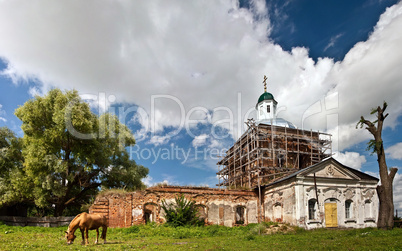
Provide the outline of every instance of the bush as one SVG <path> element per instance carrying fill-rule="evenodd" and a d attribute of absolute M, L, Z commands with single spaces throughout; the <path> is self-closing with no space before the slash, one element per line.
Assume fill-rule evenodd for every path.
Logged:
<path fill-rule="evenodd" d="M 259 235 L 264 234 L 267 227 L 264 223 L 260 223 L 258 224 L 251 229 L 250 232 L 253 235 Z"/>
<path fill-rule="evenodd" d="M 168 224 L 174 227 L 190 225 L 200 225 L 202 220 L 198 220 L 198 211 L 195 205 L 195 201 L 190 201 L 186 200 L 182 194 L 175 197 L 175 203 L 168 203 L 164 200 L 162 200 L 162 208 L 165 212 L 165 217 Z"/>

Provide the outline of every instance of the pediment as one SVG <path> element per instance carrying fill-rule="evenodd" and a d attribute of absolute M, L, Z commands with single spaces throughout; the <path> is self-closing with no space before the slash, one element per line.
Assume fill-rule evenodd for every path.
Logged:
<path fill-rule="evenodd" d="M 341 165 L 334 161 L 325 161 L 308 170 L 305 173 L 301 173 L 302 176 L 307 177 L 314 177 L 314 173 L 316 177 L 317 178 L 324 178 L 343 179 L 356 180 L 360 180 L 360 178 L 350 171 Z"/>

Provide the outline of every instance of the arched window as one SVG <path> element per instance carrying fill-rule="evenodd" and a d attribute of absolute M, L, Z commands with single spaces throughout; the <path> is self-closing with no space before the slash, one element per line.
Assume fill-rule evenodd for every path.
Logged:
<path fill-rule="evenodd" d="M 143 216 L 144 222 L 147 223 L 156 221 L 156 211 L 158 210 L 158 206 L 156 204 L 152 203 L 147 203 L 144 205 Z"/>
<path fill-rule="evenodd" d="M 370 218 L 372 217 L 371 208 L 371 202 L 370 200 L 366 200 L 364 206 L 364 212 L 365 218 Z"/>
<path fill-rule="evenodd" d="M 282 205 L 279 203 L 275 203 L 273 210 L 274 217 L 274 221 L 279 221 L 279 223 L 282 219 Z"/>
<path fill-rule="evenodd" d="M 239 206 L 237 207 L 236 208 L 236 224 L 244 224 L 245 222 L 245 210 L 244 206 Z"/>
<path fill-rule="evenodd" d="M 308 202 L 308 210 L 309 220 L 313 220 L 317 218 L 316 213 L 317 213 L 317 209 L 318 205 L 317 204 L 317 200 L 315 199 L 310 199 Z"/>
<path fill-rule="evenodd" d="M 348 219 L 352 218 L 353 217 L 352 206 L 352 201 L 350 200 L 346 200 L 345 203 L 345 218 Z"/>
<path fill-rule="evenodd" d="M 195 206 L 197 210 L 197 215 L 200 220 L 205 220 L 207 218 L 206 207 L 204 205 L 198 204 Z"/>

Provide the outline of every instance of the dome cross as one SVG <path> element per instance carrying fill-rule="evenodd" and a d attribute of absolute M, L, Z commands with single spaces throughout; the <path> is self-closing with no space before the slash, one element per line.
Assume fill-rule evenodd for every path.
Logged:
<path fill-rule="evenodd" d="M 266 84 L 267 78 L 265 74 L 264 77 L 264 81 L 263 79 L 264 87 L 264 92 L 267 92 L 267 87 L 266 89 L 267 84 L 267 82 Z"/>

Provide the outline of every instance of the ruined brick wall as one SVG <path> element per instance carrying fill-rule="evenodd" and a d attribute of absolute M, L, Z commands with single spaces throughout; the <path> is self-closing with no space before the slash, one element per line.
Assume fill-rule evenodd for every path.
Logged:
<path fill-rule="evenodd" d="M 108 217 L 109 217 L 109 199 L 106 197 L 100 196 L 102 197 L 97 197 L 93 205 L 90 207 L 89 212 L 90 213 L 99 213 Z"/>
<path fill-rule="evenodd" d="M 239 224 L 257 223 L 260 210 L 258 210 L 258 197 L 254 191 L 247 191 L 191 187 L 190 187 L 168 186 L 170 187 L 152 187 L 143 191 L 139 191 L 127 194 L 110 194 L 96 199 L 90 210 L 91 213 L 100 213 L 107 214 L 109 218 L 109 227 L 128 227 L 132 225 L 144 224 L 147 220 L 161 223 L 165 221 L 163 211 L 160 206 L 162 200 L 169 202 L 173 202 L 176 195 L 183 194 L 186 199 L 195 201 L 200 213 L 206 217 L 206 224 L 216 224 L 228 226 L 232 226 Z"/>

